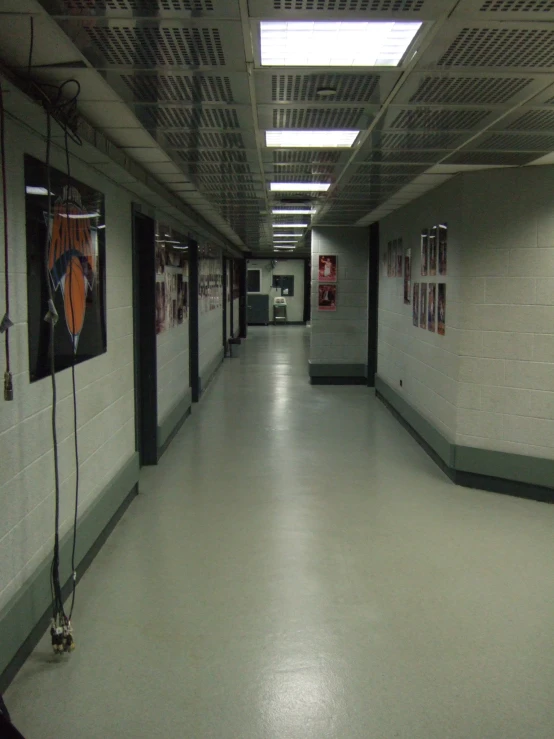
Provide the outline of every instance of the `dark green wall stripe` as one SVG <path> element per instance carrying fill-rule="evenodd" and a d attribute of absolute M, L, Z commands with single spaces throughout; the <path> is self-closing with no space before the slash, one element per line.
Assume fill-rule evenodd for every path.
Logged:
<path fill-rule="evenodd" d="M 203 393 L 206 389 L 224 360 L 224 350 L 223 347 L 216 355 L 206 366 L 203 371 L 200 378 L 200 392 Z"/>
<path fill-rule="evenodd" d="M 0 673 L 4 684 L 11 662 L 50 608 L 51 601 L 50 578 L 51 560 L 49 556 L 37 569 L 33 575 L 4 607 L 0 613 Z M 129 497 L 130 492 L 137 489 L 139 476 L 139 456 L 136 452 L 116 476 L 111 480 L 93 504 L 84 513 L 79 520 L 76 555 L 78 577 L 80 567 L 86 561 L 87 556 L 119 510 Z M 62 583 L 70 580 L 71 568 L 72 531 L 68 531 L 62 538 L 60 546 L 60 579 Z"/>

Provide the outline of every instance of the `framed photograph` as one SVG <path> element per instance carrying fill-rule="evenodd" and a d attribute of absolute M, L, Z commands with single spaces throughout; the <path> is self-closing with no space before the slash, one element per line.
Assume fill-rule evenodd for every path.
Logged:
<path fill-rule="evenodd" d="M 48 282 L 52 291 L 54 306 L 59 317 L 54 334 L 54 355 L 56 372 L 101 355 L 107 350 L 105 285 L 106 281 L 104 194 L 56 169 L 50 167 L 50 212 L 48 208 L 47 186 L 48 178 L 45 164 L 29 155 L 24 157 L 27 276 L 27 306 L 29 369 L 31 383 L 50 375 L 50 326 L 44 319 L 48 309 Z"/>
<path fill-rule="evenodd" d="M 445 334 L 446 305 L 446 283 L 438 283 L 438 297 L 437 320 L 437 334 L 444 336 Z"/>
<path fill-rule="evenodd" d="M 429 237 L 429 229 L 423 229 L 421 233 L 421 276 L 428 276 Z"/>
<path fill-rule="evenodd" d="M 397 239 L 396 263 L 396 277 L 402 277 L 403 273 L 403 243 L 402 239 Z"/>
<path fill-rule="evenodd" d="M 155 287 L 155 312 L 156 310 L 155 320 L 156 334 L 159 334 L 166 330 L 166 293 L 165 291 L 166 287 L 165 280 L 163 281 L 157 280 Z"/>
<path fill-rule="evenodd" d="M 439 238 L 438 257 L 439 275 L 443 276 L 447 276 L 447 253 L 448 231 L 448 225 L 445 223 L 439 225 L 438 240 Z"/>
<path fill-rule="evenodd" d="M 414 283 L 413 288 L 412 310 L 413 318 L 413 325 L 418 328 L 419 322 L 419 289 L 420 287 L 419 283 Z"/>
<path fill-rule="evenodd" d="M 425 329 L 427 328 L 427 283 L 422 283 L 420 286 L 420 312 L 419 316 L 420 328 Z"/>
<path fill-rule="evenodd" d="M 431 276 L 436 276 L 437 272 L 437 263 L 438 241 L 438 226 L 433 226 L 430 231 L 429 238 L 429 269 L 428 274 Z"/>
<path fill-rule="evenodd" d="M 436 284 L 434 283 L 428 285 L 428 330 L 435 333 L 436 313 Z"/>
<path fill-rule="evenodd" d="M 406 248 L 404 255 L 404 304 L 410 304 L 411 298 L 411 248 Z"/>
<path fill-rule="evenodd" d="M 336 311 L 336 292 L 337 288 L 336 284 L 328 283 L 323 283 L 318 285 L 318 311 Z"/>
<path fill-rule="evenodd" d="M 319 281 L 332 282 L 337 282 L 338 257 L 335 255 L 319 255 L 318 278 Z"/>

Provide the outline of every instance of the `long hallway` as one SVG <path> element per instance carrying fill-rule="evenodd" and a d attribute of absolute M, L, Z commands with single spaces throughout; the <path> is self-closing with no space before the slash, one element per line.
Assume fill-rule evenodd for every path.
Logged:
<path fill-rule="evenodd" d="M 54 659 L 47 638 L 36 649 L 5 696 L 15 722 L 27 739 L 91 739 L 152 737 L 182 739 L 550 739 L 554 734 L 554 559 L 554 506 L 455 487 L 366 387 L 310 387 L 307 376 L 308 332 L 301 327 L 251 329 L 240 358 L 227 361 L 157 467 L 142 471 L 140 492 L 79 585 L 75 618 L 77 650 L 69 659 Z"/>

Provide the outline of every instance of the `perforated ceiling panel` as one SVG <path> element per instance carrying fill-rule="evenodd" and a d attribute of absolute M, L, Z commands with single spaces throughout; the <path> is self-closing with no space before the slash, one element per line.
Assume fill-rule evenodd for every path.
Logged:
<path fill-rule="evenodd" d="M 112 11 L 124 11 L 147 16 L 152 16 L 164 11 L 207 13 L 214 12 L 214 0 L 63 0 L 63 2 L 58 1 L 57 5 L 64 9 L 69 14 L 79 10 L 91 12 Z"/>
<path fill-rule="evenodd" d="M 282 151 L 273 151 L 273 159 L 274 163 L 281 163 L 285 164 L 292 163 L 337 163 L 341 155 L 341 152 L 330 152 L 314 151 L 316 152 L 297 150 L 286 150 Z"/>
<path fill-rule="evenodd" d="M 244 142 L 240 133 L 227 133 L 191 131 L 178 132 L 170 132 L 166 134 L 166 138 L 170 147 L 177 148 L 194 148 L 201 147 L 205 148 L 238 149 L 244 148 Z"/>
<path fill-rule="evenodd" d="M 160 27 L 135 27 L 123 25 L 110 27 L 106 26 L 86 25 L 83 29 L 88 36 L 93 47 L 110 65 L 141 66 L 148 68 L 171 65 L 180 66 L 223 66 L 226 62 L 218 28 L 188 28 L 164 26 Z"/>
<path fill-rule="evenodd" d="M 149 129 L 154 128 L 190 128 L 239 129 L 239 122 L 236 109 L 228 108 L 207 108 L 200 110 L 193 108 L 167 108 L 156 106 L 144 106 L 138 109 L 137 115 L 145 127 Z"/>
<path fill-rule="evenodd" d="M 380 163 L 381 162 L 392 163 L 396 162 L 409 163 L 424 163 L 430 165 L 438 161 L 448 154 L 449 150 L 423 150 L 419 151 L 401 150 L 393 150 L 376 149 L 368 154 L 366 158 L 366 162 Z"/>
<path fill-rule="evenodd" d="M 200 162 L 223 163 L 247 163 L 247 154 L 243 151 L 215 150 L 194 150 L 179 151 L 175 154 L 182 160 L 186 162 Z"/>
<path fill-rule="evenodd" d="M 538 135 L 514 134 L 510 134 L 507 133 L 494 135 L 488 138 L 475 148 L 482 149 L 486 149 L 512 151 L 531 151 L 548 152 L 554 150 L 554 134 L 550 135 L 536 134 Z"/>
<path fill-rule="evenodd" d="M 321 97 L 316 94 L 318 90 L 325 89 L 335 90 L 335 94 L 331 96 L 333 102 L 373 102 L 379 100 L 379 88 L 380 76 L 372 74 L 327 74 L 305 75 L 279 74 L 281 75 L 272 75 L 272 102 L 321 102 Z"/>
<path fill-rule="evenodd" d="M 527 112 L 512 123 L 510 124 L 509 129 L 525 131 L 524 130 L 530 131 L 535 130 L 550 131 L 554 131 L 554 112 L 549 110 L 532 110 Z"/>
<path fill-rule="evenodd" d="M 304 179 L 305 176 L 314 174 L 330 176 L 335 171 L 335 167 L 332 165 L 328 165 L 311 163 L 309 164 L 287 164 L 274 166 L 269 168 L 269 171 L 273 172 L 272 179 L 278 174 L 293 175 L 298 175 L 300 179 Z"/>
<path fill-rule="evenodd" d="M 389 126 L 393 129 L 452 130 L 471 130 L 491 114 L 489 110 L 439 110 L 422 108 L 413 110 L 403 110 L 396 115 Z"/>
<path fill-rule="evenodd" d="M 363 108 L 280 108 L 273 110 L 273 127 L 277 129 L 350 129 L 356 127 L 363 112 Z"/>
<path fill-rule="evenodd" d="M 333 12 L 338 11 L 363 12 L 397 12 L 415 13 L 423 9 L 426 0 L 273 0 L 274 10 L 285 11 Z"/>
<path fill-rule="evenodd" d="M 495 28 L 480 27 L 474 28 L 468 27 L 461 30 L 448 50 L 439 58 L 438 65 L 446 67 L 475 67 L 480 68 L 497 67 L 544 68 L 554 66 L 554 29 L 538 28 L 520 28 L 508 26 Z"/>
<path fill-rule="evenodd" d="M 516 166 L 520 166 L 526 164 L 536 158 L 536 154 L 527 152 L 506 152 L 484 151 L 460 151 L 443 161 L 446 164 L 471 165 L 495 166 L 499 165 Z"/>
<path fill-rule="evenodd" d="M 119 77 L 131 92 L 137 102 L 159 102 L 163 101 L 180 102 L 223 102 L 228 103 L 234 101 L 229 76 L 213 76 L 207 75 L 200 77 L 175 74 L 123 74 Z"/>
<path fill-rule="evenodd" d="M 515 13 L 539 13 L 537 14 L 547 13 L 554 10 L 554 0 L 486 0 L 480 8 L 482 12 Z"/>
<path fill-rule="evenodd" d="M 413 149 L 438 149 L 453 148 L 464 140 L 458 134 L 438 133 L 386 133 L 375 134 L 373 138 L 375 147 L 387 149 L 387 148 L 412 150 Z"/>
<path fill-rule="evenodd" d="M 451 77 L 429 76 L 423 79 L 417 90 L 410 99 L 412 103 L 472 105 L 473 104 L 500 104 L 505 103 L 531 84 L 531 79 L 518 77 L 512 78 L 486 77 Z"/>

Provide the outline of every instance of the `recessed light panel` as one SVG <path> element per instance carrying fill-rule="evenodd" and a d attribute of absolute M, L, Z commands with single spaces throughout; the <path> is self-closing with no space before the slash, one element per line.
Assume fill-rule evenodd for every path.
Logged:
<path fill-rule="evenodd" d="M 330 183 L 312 183 L 292 182 L 288 183 L 276 182 L 270 182 L 270 190 L 273 191 L 290 192 L 294 191 L 303 192 L 326 192 L 330 187 Z"/>
<path fill-rule="evenodd" d="M 266 146 L 274 148 L 350 148 L 359 134 L 359 130 L 268 130 L 266 133 Z"/>
<path fill-rule="evenodd" d="M 277 229 L 281 228 L 285 228 L 302 229 L 308 227 L 309 224 L 305 223 L 291 223 L 287 224 L 273 224 L 273 228 Z M 280 234 L 275 234 L 278 235 Z"/>
<path fill-rule="evenodd" d="M 272 214 L 291 215 L 311 215 L 316 213 L 315 209 L 282 209 L 272 209 Z"/>
<path fill-rule="evenodd" d="M 260 24 L 261 52 L 261 64 L 277 66 L 360 67 L 398 66 L 422 24 L 418 22 L 262 22 Z"/>

